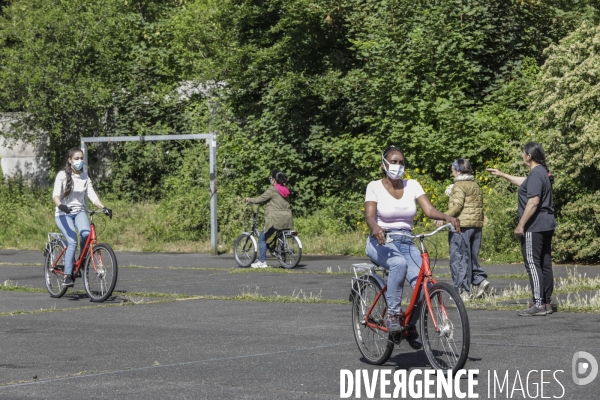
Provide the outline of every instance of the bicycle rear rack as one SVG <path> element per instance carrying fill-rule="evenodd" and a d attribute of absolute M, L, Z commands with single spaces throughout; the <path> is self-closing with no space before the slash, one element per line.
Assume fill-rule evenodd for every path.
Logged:
<path fill-rule="evenodd" d="M 358 296 L 362 298 L 362 294 L 360 292 L 360 288 L 361 286 L 370 282 L 369 276 L 373 275 L 377 275 L 377 272 L 381 272 L 384 277 L 387 275 L 387 270 L 375 264 L 369 263 L 360 263 L 356 264 L 352 264 L 354 275 L 351 279 L 351 287 L 350 302 L 353 296 Z"/>
<path fill-rule="evenodd" d="M 53 232 L 49 232 L 47 235 L 47 240 L 46 245 L 44 251 L 44 256 L 45 258 L 50 251 L 50 243 L 54 240 L 59 240 L 64 243 L 65 241 L 63 236 L 62 233 Z"/>
<path fill-rule="evenodd" d="M 387 276 L 387 270 L 382 267 L 372 263 L 359 263 L 357 264 L 352 264 L 353 270 L 355 275 L 353 280 L 360 280 L 359 274 L 362 276 L 366 274 L 377 274 L 377 272 L 381 272 L 384 277 Z"/>
<path fill-rule="evenodd" d="M 49 241 L 51 241 L 53 239 L 57 239 L 64 240 L 62 233 L 51 232 L 47 234 L 48 240 Z"/>

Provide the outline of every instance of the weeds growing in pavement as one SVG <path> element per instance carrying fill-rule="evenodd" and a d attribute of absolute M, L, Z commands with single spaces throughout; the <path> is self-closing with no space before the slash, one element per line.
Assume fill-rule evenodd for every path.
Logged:
<path fill-rule="evenodd" d="M 291 269 L 287 269 L 280 267 L 274 267 L 270 266 L 266 268 L 235 268 L 228 271 L 232 274 L 251 273 L 267 273 L 290 274 L 312 274 L 316 275 L 320 274 L 335 275 L 354 275 L 352 271 L 345 270 L 338 266 L 338 271 L 334 272 L 332 267 L 327 267 L 326 271 L 310 271 Z"/>
<path fill-rule="evenodd" d="M 557 304 L 558 310 L 568 312 L 591 312 L 596 313 L 600 312 L 600 290 L 588 296 L 587 294 L 583 295 L 576 293 L 573 294 L 569 293 L 565 299 L 559 298 Z"/>
<path fill-rule="evenodd" d="M 567 277 L 561 277 L 555 278 L 554 289 L 553 295 L 567 295 L 566 299 L 561 297 L 557 299 L 558 311 L 585 312 L 589 312 L 600 313 L 600 275 L 594 278 L 586 277 L 588 275 L 579 273 L 576 267 L 572 269 L 567 269 Z M 531 296 L 531 290 L 529 285 L 510 284 L 508 288 L 500 291 L 494 289 L 488 294 L 482 298 L 476 299 L 469 298 L 465 301 L 465 305 L 470 308 L 501 309 L 513 309 L 516 305 L 501 304 L 504 302 L 514 300 L 527 299 L 526 304 Z M 595 292 L 595 293 L 581 295 L 580 292 Z"/>
<path fill-rule="evenodd" d="M 6 279 L 0 286 L 0 291 L 24 292 L 41 293 L 47 292 L 45 291 L 47 290 L 40 288 L 36 288 L 25 286 L 18 286 L 18 283 L 16 283 L 9 279 Z"/>
<path fill-rule="evenodd" d="M 287 296 L 279 294 L 275 292 L 274 295 L 264 295 L 259 293 L 259 287 L 257 286 L 253 292 L 243 290 L 241 294 L 228 299 L 235 300 L 255 301 L 262 302 L 296 303 L 312 303 L 335 304 L 347 304 L 349 300 L 329 300 L 321 298 L 321 292 L 314 294 L 311 292 L 307 293 L 300 289 L 295 289 L 291 295 Z"/>
<path fill-rule="evenodd" d="M 594 278 L 590 278 L 585 274 L 578 273 L 576 266 L 573 270 L 567 269 L 567 277 L 565 278 L 560 277 L 555 280 L 555 292 L 568 293 L 574 292 L 589 291 L 600 290 L 600 275 Z"/>

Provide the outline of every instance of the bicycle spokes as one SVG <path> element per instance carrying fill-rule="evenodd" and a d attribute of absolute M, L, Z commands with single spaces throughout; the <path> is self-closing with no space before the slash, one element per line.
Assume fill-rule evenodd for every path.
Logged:
<path fill-rule="evenodd" d="M 111 295 L 116 283 L 117 277 L 117 265 L 116 258 L 113 251 L 108 245 L 102 244 L 98 244 L 92 248 L 91 253 L 85 265 L 83 277 L 86 290 L 93 301 L 104 301 Z"/>
<path fill-rule="evenodd" d="M 455 370 L 462 367 L 467 358 L 470 337 L 466 312 L 455 291 L 449 286 L 438 284 L 431 294 L 431 307 L 422 314 L 422 332 L 427 355 L 434 368 Z M 434 318 L 436 322 L 436 326 L 432 323 Z"/>
<path fill-rule="evenodd" d="M 44 271 L 45 285 L 51 297 L 55 297 L 55 298 L 63 296 L 67 289 L 63 284 L 64 272 L 64 259 L 66 247 L 60 240 L 51 240 L 47 246 L 46 258 L 44 266 Z"/>
<path fill-rule="evenodd" d="M 353 328 L 355 339 L 361 352 L 368 363 L 379 365 L 385 362 L 390 356 L 394 344 L 388 340 L 388 334 L 385 330 L 385 318 L 387 307 L 387 303 L 384 296 L 381 295 L 381 289 L 375 281 L 360 282 L 356 286 L 356 290 L 353 297 Z"/>

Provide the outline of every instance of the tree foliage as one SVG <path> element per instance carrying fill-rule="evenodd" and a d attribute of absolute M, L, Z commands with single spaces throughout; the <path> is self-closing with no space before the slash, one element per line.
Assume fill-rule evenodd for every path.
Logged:
<path fill-rule="evenodd" d="M 51 161 L 55 169 L 61 166 L 68 148 L 77 146 L 81 137 L 181 133 L 191 129 L 189 109 L 194 107 L 192 98 L 182 99 L 175 91 L 183 74 L 183 68 L 170 44 L 173 38 L 173 15 L 183 3 L 179 1 L 141 0 L 133 1 L 107 0 L 73 1 L 12 0 L 0 18 L 0 102 L 3 111 L 19 112 L 21 117 L 11 136 L 19 137 L 30 131 L 44 132 L 49 136 Z M 167 152 L 179 148 L 171 144 L 162 144 L 149 149 L 136 145 L 117 146 L 110 149 L 116 164 L 112 166 L 112 184 L 135 200 L 158 196 L 157 186 L 173 167 Z"/>
<path fill-rule="evenodd" d="M 339 2 L 299 0 L 272 2 L 229 0 L 216 18 L 228 34 L 230 52 L 223 53 L 221 76 L 230 86 L 228 104 L 242 123 L 223 140 L 233 151 L 228 151 L 226 162 L 236 170 L 236 181 L 259 182 L 266 172 L 258 166 L 285 166 L 291 173 L 300 205 L 305 211 L 334 197 L 358 198 L 366 182 L 378 175 L 378 162 L 381 149 L 392 143 L 402 146 L 411 165 L 434 174 L 437 179 L 446 173 L 449 162 L 456 157 L 469 157 L 477 167 L 502 152 L 506 144 L 521 139 L 522 125 L 514 128 L 510 114 L 527 107 L 523 103 L 506 105 L 520 96 L 504 89 L 519 72 L 525 58 L 542 63 L 544 56 L 540 50 L 559 39 L 590 13 L 586 5 L 555 1 L 532 2 L 514 1 L 380 1 L 370 0 Z M 509 114 L 491 115 L 500 98 L 495 94 L 504 88 L 502 108 Z M 509 123 L 490 127 L 489 122 L 494 119 Z"/>
<path fill-rule="evenodd" d="M 557 233 L 556 249 L 562 259 L 598 261 L 600 257 L 600 184 L 600 111 L 597 106 L 600 102 L 600 27 L 589 23 L 583 25 L 558 43 L 549 47 L 545 52 L 548 58 L 542 67 L 537 88 L 533 94 L 535 101 L 532 108 L 539 114 L 539 139 L 546 147 L 548 163 L 554 172 L 555 178 L 555 196 L 560 218 Z"/>
<path fill-rule="evenodd" d="M 56 170 L 62 163 L 66 149 L 78 144 L 81 136 L 107 136 L 218 132 L 219 216 L 226 230 L 238 223 L 240 199 L 264 189 L 270 169 L 279 168 L 288 173 L 296 215 L 327 211 L 328 218 L 348 227 L 361 218 L 360 206 L 367 182 L 379 176 L 380 150 L 392 143 L 403 147 L 412 173 L 425 183 L 433 199 L 447 183 L 450 160 L 467 156 L 478 170 L 487 165 L 509 165 L 517 149 L 538 126 L 554 167 L 569 172 L 557 178 L 557 203 L 565 216 L 572 206 L 584 215 L 599 215 L 588 206 L 599 190 L 592 177 L 597 173 L 594 62 L 598 0 L 85 0 L 3 0 L 0 15 L 0 112 L 18 112 L 22 119 L 11 135 L 34 140 L 26 132 L 43 132 L 50 138 L 49 154 Z M 91 166 L 104 165 L 107 176 L 97 186 L 131 200 L 162 199 L 166 221 L 181 221 L 182 232 L 196 238 L 206 232 L 207 190 L 204 143 L 132 143 L 94 148 L 96 162 Z M 582 244 L 560 254 L 588 260 L 594 251 L 584 250 L 591 235 L 580 238 Z M 491 225 L 499 227 L 494 239 L 506 234 L 507 221 Z M 156 232 L 175 237 L 165 226 L 155 225 Z M 489 204 L 508 204 L 503 198 Z M 585 20 L 589 24 L 571 34 Z M 580 156 L 582 163 L 567 163 Z M 540 83 L 534 98 L 529 94 Z"/>

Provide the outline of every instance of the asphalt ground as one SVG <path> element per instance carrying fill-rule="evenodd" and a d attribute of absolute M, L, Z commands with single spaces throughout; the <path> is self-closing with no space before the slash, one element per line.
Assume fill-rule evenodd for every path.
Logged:
<path fill-rule="evenodd" d="M 231 255 L 130 253 L 117 253 L 120 269 L 115 296 L 103 304 L 91 303 L 82 292 L 81 279 L 63 298 L 53 299 L 43 292 L 0 291 L 0 333 L 3 340 L 0 353 L 0 399 L 73 399 L 96 398 L 133 399 L 340 399 L 341 370 L 365 370 L 371 378 L 376 371 L 427 371 L 430 367 L 423 351 L 414 351 L 403 342 L 383 367 L 370 366 L 362 361 L 352 334 L 349 303 L 335 304 L 335 300 L 348 299 L 351 264 L 367 260 L 361 258 L 304 256 L 299 267 L 289 274 L 273 270 L 244 270 L 237 268 Z M 474 391 L 481 398 L 535 398 L 550 397 L 570 399 L 598 399 L 600 376 L 586 386 L 576 385 L 572 378 L 572 359 L 577 351 L 586 351 L 600 361 L 600 315 L 559 312 L 543 317 L 518 317 L 514 311 L 492 311 L 470 310 L 471 347 L 465 368 L 479 371 Z M 43 289 L 42 253 L 37 252 L 0 250 L 0 284 L 9 281 L 21 287 Z M 515 283 L 526 285 L 526 279 L 493 277 L 524 274 L 523 265 L 484 265 L 494 287 L 500 289 Z M 330 304 L 221 300 L 241 293 L 309 297 L 331 300 Z M 155 302 L 133 303 L 138 292 L 204 296 L 168 301 L 154 296 Z M 450 281 L 447 261 L 441 259 L 435 271 L 442 281 Z M 578 265 L 577 272 L 592 277 L 598 276 L 600 267 Z M 565 276 L 574 266 L 555 266 L 555 276 Z M 466 391 L 468 379 L 461 379 L 460 387 Z M 379 385 L 374 398 L 380 398 Z M 364 385 L 361 398 L 367 398 Z"/>

